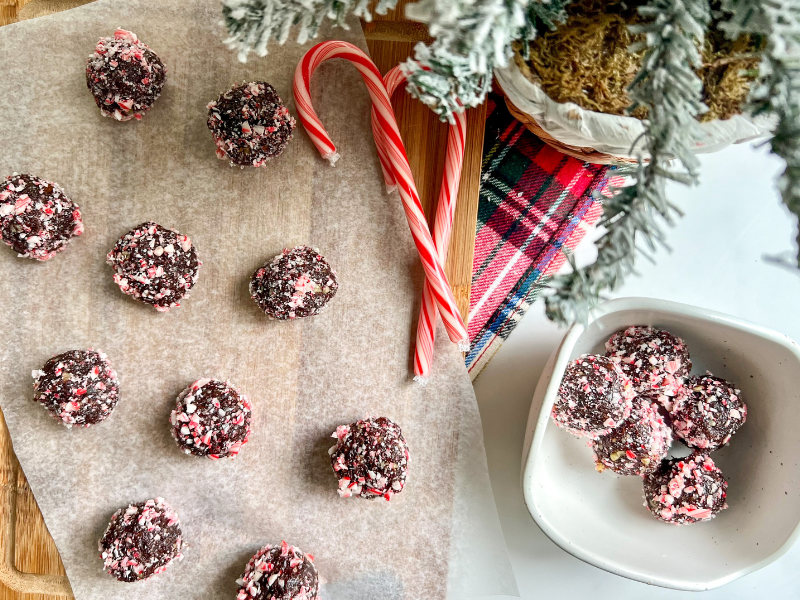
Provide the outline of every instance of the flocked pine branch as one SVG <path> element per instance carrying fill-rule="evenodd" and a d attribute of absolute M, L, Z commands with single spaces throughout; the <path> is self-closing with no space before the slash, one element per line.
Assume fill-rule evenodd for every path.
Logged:
<path fill-rule="evenodd" d="M 572 273 L 554 278 L 552 282 L 553 291 L 546 299 L 547 317 L 560 322 L 585 321 L 589 310 L 599 302 L 605 290 L 615 290 L 634 269 L 637 254 L 651 255 L 659 245 L 664 245 L 663 224 L 672 224 L 680 212 L 665 196 L 665 185 L 670 180 L 688 184 L 696 183 L 699 164 L 690 149 L 698 126 L 695 117 L 707 109 L 701 101 L 703 84 L 692 69 L 700 64 L 700 51 L 710 16 L 708 0 L 652 0 L 639 11 L 650 22 L 630 27 L 633 33 L 644 33 L 644 40 L 630 50 L 646 49 L 642 67 L 629 89 L 634 107 L 645 106 L 648 110 L 638 166 L 635 173 L 636 185 L 616 190 L 614 196 L 606 201 L 600 225 L 607 230 L 597 242 L 598 260 L 584 268 L 574 268 Z M 643 147 L 651 159 L 646 164 L 641 157 Z"/>
<path fill-rule="evenodd" d="M 557 23 L 566 21 L 565 7 L 570 0 L 421 0 L 406 6 L 406 16 L 427 23 L 429 32 L 436 40 L 429 46 L 419 43 L 415 48 L 414 59 L 403 64 L 403 69 L 408 76 L 408 91 L 430 107 L 444 120 L 452 120 L 452 113 L 483 103 L 490 88 L 494 69 L 506 66 L 513 55 L 512 43 L 519 40 L 525 53 L 540 27 L 555 28 Z"/>
<path fill-rule="evenodd" d="M 776 116 L 778 121 L 774 136 L 771 141 L 771 151 L 785 160 L 786 167 L 780 178 L 779 183 L 783 201 L 792 213 L 800 219 L 800 0 L 727 0 L 721 5 L 730 18 L 721 26 L 732 39 L 743 33 L 753 33 L 764 37 L 765 45 L 759 68 L 759 78 L 751 87 L 749 111 L 754 114 L 771 114 Z M 797 236 L 798 251 L 797 264 L 800 268 L 800 230 Z"/>
<path fill-rule="evenodd" d="M 249 52 L 253 51 L 259 56 L 266 56 L 268 43 L 273 39 L 282 45 L 288 38 L 293 27 L 297 25 L 297 42 L 302 43 L 317 36 L 320 27 L 326 19 L 346 29 L 346 16 L 351 13 L 367 21 L 371 21 L 370 0 L 222 0 L 224 22 L 229 34 L 224 43 L 238 52 L 240 60 L 245 61 Z M 375 14 L 384 14 L 396 6 L 398 0 L 377 0 L 375 7 Z"/>
<path fill-rule="evenodd" d="M 538 28 L 544 27 L 553 28 L 567 18 L 564 9 L 569 0 L 421 0 L 406 7 L 407 16 L 428 23 L 430 34 L 436 39 L 430 46 L 420 43 L 415 49 L 415 60 L 405 63 L 404 67 L 410 75 L 408 89 L 445 119 L 452 119 L 452 112 L 482 103 L 490 87 L 494 68 L 506 66 L 513 53 L 512 44 L 519 40 L 526 51 Z M 380 15 L 396 6 L 397 0 L 222 0 L 224 21 L 229 34 L 225 44 L 238 52 L 243 62 L 251 50 L 260 56 L 265 56 L 271 39 L 283 44 L 296 27 L 298 42 L 302 43 L 317 36 L 320 27 L 326 19 L 341 27 L 346 27 L 345 19 L 350 12 L 368 21 L 371 17 L 370 6 Z"/>

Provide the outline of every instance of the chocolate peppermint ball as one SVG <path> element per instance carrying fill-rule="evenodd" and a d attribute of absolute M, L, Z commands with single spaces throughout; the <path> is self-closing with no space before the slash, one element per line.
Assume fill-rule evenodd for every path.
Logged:
<path fill-rule="evenodd" d="M 268 545 L 261 548 L 249 561 L 241 578 L 236 581 L 238 587 L 237 600 L 317 600 L 319 596 L 319 577 L 313 561 L 313 555 L 304 553 L 299 549 L 283 541 L 280 547 Z"/>
<path fill-rule="evenodd" d="M 617 428 L 595 440 L 592 445 L 597 470 L 601 472 L 607 468 L 621 475 L 643 475 L 656 469 L 667 454 L 672 442 L 672 432 L 659 411 L 660 406 L 640 396 L 633 399 L 633 404 L 630 416 Z"/>
<path fill-rule="evenodd" d="M 272 318 L 282 320 L 289 320 L 317 315 L 335 295 L 338 289 L 338 283 L 336 273 L 318 250 L 305 246 L 297 246 L 291 249 L 286 249 L 255 272 L 250 283 L 251 297 L 266 314 Z"/>
<path fill-rule="evenodd" d="M 153 222 L 145 222 L 121 237 L 107 256 L 107 261 L 114 269 L 114 281 L 123 293 L 153 306 L 157 311 L 164 312 L 171 308 L 180 306 L 180 300 L 185 297 L 196 283 L 201 263 L 198 259 L 196 251 L 189 238 L 172 229 L 165 228 Z"/>
<path fill-rule="evenodd" d="M 338 493 L 342 497 L 358 496 L 368 499 L 383 497 L 387 501 L 391 500 L 392 496 L 402 491 L 406 480 L 409 455 L 408 448 L 399 426 L 387 417 L 362 419 L 349 425 L 339 426 L 332 436 L 337 438 L 337 442 L 329 451 L 332 467 L 339 481 Z"/>
<path fill-rule="evenodd" d="M 180 448 L 187 454 L 191 454 L 216 460 L 225 457 L 234 458 L 248 439 L 251 432 L 252 407 L 247 397 L 240 392 L 228 382 L 205 378 L 196 381 L 179 395 L 176 406 L 170 416 L 173 437 Z"/>
<path fill-rule="evenodd" d="M 15 173 L 7 177 L 0 188 L 0 239 L 22 257 L 31 258 L 41 261 L 46 261 L 65 249 L 72 238 L 81 235 L 84 230 L 79 207 L 71 201 L 57 184 L 29 174 L 19 174 Z"/>
<path fill-rule="evenodd" d="M 586 354 L 573 361 L 565 370 L 552 410 L 551 415 L 556 424 L 576 436 L 595 438 L 607 434 L 622 423 L 630 414 L 633 394 L 630 382 L 619 367 L 611 360 L 602 356 Z"/>
<path fill-rule="evenodd" d="M 656 518 L 667 523 L 680 525 L 709 520 L 722 510 L 727 508 L 726 498 L 727 482 L 708 454 L 701 452 L 696 452 L 688 457 L 662 461 L 657 470 L 646 475 L 643 482 L 645 505 Z"/>
<path fill-rule="evenodd" d="M 112 37 L 101 38 L 87 63 L 86 72 L 87 85 L 103 115 L 121 121 L 133 119 L 140 120 L 152 106 L 161 93 L 166 77 L 166 68 L 157 55 L 141 42 L 133 32 L 117 29 Z"/>
<path fill-rule="evenodd" d="M 647 326 L 631 326 L 613 335 L 606 344 L 606 355 L 614 360 L 631 380 L 636 392 L 652 394 L 670 408 L 671 398 L 676 395 L 691 371 L 691 362 L 688 349 L 682 339 L 666 331 Z"/>
<path fill-rule="evenodd" d="M 130 505 L 116 511 L 99 543 L 99 549 L 105 570 L 121 582 L 134 582 L 147 579 L 162 572 L 173 562 L 183 558 L 182 551 L 185 546 L 177 513 L 161 498 L 157 498 Z"/>
<path fill-rule="evenodd" d="M 105 354 L 99 351 L 89 350 L 72 350 L 55 356 L 46 362 L 41 370 L 33 371 L 34 385 L 34 399 L 41 404 L 60 422 L 68 428 L 73 426 L 86 427 L 102 422 L 110 415 L 118 402 L 119 394 L 117 375 Z"/>
<path fill-rule="evenodd" d="M 676 398 L 671 414 L 673 431 L 689 447 L 713 451 L 724 445 L 746 420 L 747 408 L 741 397 L 740 391 L 724 379 L 707 374 L 702 376 L 694 376 L 689 379 L 685 391 Z"/>
<path fill-rule="evenodd" d="M 208 104 L 209 113 L 207 124 L 212 133 L 217 149 L 217 155 L 220 159 L 230 161 L 231 166 L 244 166 L 265 167 L 267 161 L 278 156 L 283 152 L 292 136 L 295 125 L 295 121 L 273 87 L 269 83 L 257 81 L 248 83 L 235 84 L 215 101 Z"/>

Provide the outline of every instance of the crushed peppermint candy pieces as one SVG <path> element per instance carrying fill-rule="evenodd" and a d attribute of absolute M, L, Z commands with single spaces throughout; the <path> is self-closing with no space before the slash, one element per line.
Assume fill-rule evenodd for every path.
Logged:
<path fill-rule="evenodd" d="M 707 453 L 697 451 L 688 457 L 662 461 L 657 470 L 645 476 L 643 483 L 645 505 L 656 518 L 667 523 L 679 525 L 709 520 L 728 507 L 726 500 L 728 483 L 724 478 L 721 471 Z"/>
<path fill-rule="evenodd" d="M 342 497 L 358 496 L 368 499 L 382 498 L 388 501 L 403 490 L 406 481 L 409 455 L 408 448 L 399 426 L 388 418 L 380 417 L 361 420 L 348 425 L 339 426 L 332 435 L 338 442 L 328 450 L 333 469 L 339 481 L 338 493 Z"/>
<path fill-rule="evenodd" d="M 238 587 L 237 600 L 317 600 L 319 596 L 319 577 L 313 561 L 313 555 L 305 553 L 283 541 L 280 546 L 265 545 L 249 561 L 241 578 L 236 581 Z"/>
<path fill-rule="evenodd" d="M 201 264 L 190 238 L 172 229 L 165 228 L 153 222 L 145 222 L 124 235 L 107 255 L 107 263 L 114 268 L 114 281 L 123 293 L 153 306 L 157 311 L 165 312 L 172 308 L 180 306 L 180 300 L 186 297 L 196 282 Z"/>
<path fill-rule="evenodd" d="M 216 460 L 220 458 L 235 458 L 249 438 L 251 430 L 252 407 L 247 397 L 239 392 L 230 382 L 203 378 L 195 382 L 183 391 L 178 398 L 176 408 L 171 412 L 170 419 L 172 435 L 178 445 L 185 453 Z"/>
<path fill-rule="evenodd" d="M 670 407 L 670 399 L 676 395 L 691 371 L 692 365 L 688 349 L 682 339 L 666 331 L 649 326 L 632 326 L 616 333 L 606 342 L 606 355 L 616 362 L 630 379 L 637 394 L 647 393 L 652 394 L 653 398 L 663 403 L 669 411 Z"/>
<path fill-rule="evenodd" d="M 20 257 L 32 258 L 39 261 L 46 261 L 65 249 L 72 238 L 81 235 L 84 230 L 80 209 L 64 192 L 57 184 L 29 174 L 20 174 L 14 173 L 6 178 L 0 187 L 0 239 L 18 253 Z"/>
<path fill-rule="evenodd" d="M 231 166 L 240 166 L 264 167 L 268 161 L 278 156 L 282 153 L 293 136 L 296 123 L 273 86 L 265 82 L 258 81 L 235 84 L 215 101 L 209 102 L 207 125 L 211 131 L 217 148 L 216 153 L 221 160 L 228 160 Z"/>
<path fill-rule="evenodd" d="M 601 472 L 608 469 L 622 475 L 636 475 L 643 476 L 647 473 L 655 470 L 666 456 L 672 444 L 672 432 L 664 417 L 660 412 L 663 408 L 643 396 L 634 397 L 631 414 L 619 427 L 593 441 L 592 446 L 597 471 Z"/>
<path fill-rule="evenodd" d="M 141 120 L 145 112 L 149 110 L 160 95 L 166 78 L 166 68 L 158 56 L 139 40 L 133 32 L 121 29 L 117 29 L 112 37 L 101 38 L 97 44 L 94 52 L 88 59 L 86 70 L 87 85 L 103 115 L 120 121 Z"/>
<path fill-rule="evenodd" d="M 713 451 L 728 443 L 732 436 L 746 421 L 747 407 L 742 399 L 740 390 L 736 389 L 734 385 L 719 377 L 709 374 L 702 376 L 694 376 L 689 379 L 685 391 L 676 398 L 671 414 L 673 428 L 677 437 L 689 447 Z"/>
<path fill-rule="evenodd" d="M 106 571 L 121 582 L 133 582 L 145 580 L 164 571 L 171 563 L 182 559 L 185 545 L 177 513 L 167 503 L 163 498 L 155 498 L 119 509 L 113 515 L 107 529 L 97 545 Z"/>
<path fill-rule="evenodd" d="M 102 422 L 110 415 L 118 402 L 119 390 L 117 375 L 105 354 L 99 351 L 89 349 L 84 351 L 74 350 L 56 356 L 47 361 L 41 370 L 33 371 L 34 385 L 34 399 L 47 409 L 55 419 L 68 428 L 73 426 L 86 427 Z"/>
<path fill-rule="evenodd" d="M 338 289 L 338 282 L 336 273 L 318 250 L 307 246 L 297 246 L 291 249 L 286 249 L 256 271 L 251 279 L 250 288 L 251 297 L 270 318 L 282 320 L 289 320 L 317 315 L 335 295 Z"/>
<path fill-rule="evenodd" d="M 629 417 L 632 405 L 633 391 L 631 383 L 616 363 L 608 358 L 597 355 L 585 354 L 568 365 L 563 376 L 551 413 L 553 421 L 560 427 L 576 436 L 594 439 L 609 433 Z"/>

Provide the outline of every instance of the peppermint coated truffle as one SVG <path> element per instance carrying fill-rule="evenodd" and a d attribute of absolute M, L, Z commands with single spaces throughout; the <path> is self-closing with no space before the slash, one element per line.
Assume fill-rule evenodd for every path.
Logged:
<path fill-rule="evenodd" d="M 106 571 L 121 582 L 134 582 L 147 579 L 164 571 L 172 562 L 181 560 L 184 543 L 177 513 L 160 497 L 121 508 L 115 512 L 104 534 L 99 542 L 99 549 Z"/>
<path fill-rule="evenodd" d="M 551 415 L 556 424 L 576 436 L 594 438 L 607 434 L 630 416 L 633 394 L 630 382 L 616 363 L 606 357 L 586 354 L 573 361 L 565 370 L 552 410 Z"/>
<path fill-rule="evenodd" d="M 667 523 L 680 525 L 709 520 L 726 507 L 727 482 L 708 454 L 701 452 L 696 452 L 688 457 L 662 461 L 657 470 L 646 475 L 643 481 L 645 505 L 656 518 Z"/>
<path fill-rule="evenodd" d="M 338 283 L 336 273 L 318 250 L 305 246 L 297 246 L 291 249 L 286 249 L 256 271 L 251 279 L 250 288 L 251 297 L 269 317 L 281 320 L 289 320 L 317 315 L 335 295 L 338 289 Z"/>
<path fill-rule="evenodd" d="M 273 86 L 265 82 L 258 81 L 249 83 L 235 84 L 215 101 L 210 102 L 207 106 L 209 113 L 207 124 L 212 133 L 217 148 L 216 153 L 220 159 L 230 161 L 231 166 L 244 166 L 264 167 L 268 161 L 278 156 L 283 152 L 292 136 L 296 123 Z"/>
<path fill-rule="evenodd" d="M 249 561 L 241 578 L 236 581 L 238 587 L 237 600 L 317 600 L 319 596 L 319 577 L 313 561 L 313 555 L 304 553 L 299 549 L 283 541 L 280 547 L 268 545 L 261 548 Z"/>
<path fill-rule="evenodd" d="M 746 420 L 747 408 L 741 397 L 740 391 L 724 379 L 709 374 L 701 376 L 694 376 L 689 379 L 685 392 L 676 398 L 671 414 L 673 431 L 688 447 L 713 451 L 724 445 Z"/>
<path fill-rule="evenodd" d="M 19 174 L 15 173 L 7 177 L 0 188 L 0 238 L 22 257 L 31 258 L 40 261 L 46 261 L 65 249 L 72 238 L 83 234 L 84 228 L 79 207 L 71 201 L 57 184 L 29 174 Z"/>
<path fill-rule="evenodd" d="M 101 38 L 97 44 L 95 51 L 89 58 L 86 69 L 87 85 L 103 115 L 121 121 L 127 121 L 131 119 L 141 120 L 145 112 L 149 110 L 160 95 L 166 78 L 166 67 L 155 53 L 139 40 L 133 32 L 117 29 L 112 37 Z"/>
<path fill-rule="evenodd" d="M 634 398 L 630 416 L 617 428 L 594 441 L 592 445 L 597 470 L 601 472 L 607 468 L 621 475 L 643 475 L 656 469 L 667 454 L 672 442 L 672 432 L 659 411 L 659 406 L 643 397 L 639 396 Z"/>
<path fill-rule="evenodd" d="M 681 387 L 691 371 L 691 362 L 688 349 L 682 339 L 666 331 L 647 326 L 631 326 L 613 335 L 606 344 L 606 355 L 619 364 L 625 374 L 630 378 L 637 393 L 645 393 L 656 394 L 658 399 L 668 405 Z"/>
<path fill-rule="evenodd" d="M 99 351 L 89 349 L 69 351 L 55 356 L 46 362 L 42 369 L 31 372 L 34 379 L 34 399 L 47 409 L 51 415 L 68 428 L 73 426 L 86 427 L 102 422 L 111 414 L 119 399 L 119 389 L 117 375 L 105 354 Z"/>
<path fill-rule="evenodd" d="M 252 407 L 247 397 L 239 392 L 230 382 L 205 378 L 195 381 L 178 396 L 176 408 L 171 412 L 170 419 L 173 437 L 180 448 L 187 454 L 209 458 L 214 460 L 227 457 L 234 458 L 248 439 L 251 432 Z"/>
<path fill-rule="evenodd" d="M 339 481 L 338 493 L 342 497 L 358 496 L 368 499 L 382 497 L 388 501 L 403 490 L 406 480 L 409 455 L 408 448 L 399 426 L 387 417 L 362 419 L 349 425 L 340 425 L 331 436 L 337 438 L 337 442 L 329 451 L 332 467 Z"/>
<path fill-rule="evenodd" d="M 145 222 L 124 235 L 107 255 L 107 261 L 114 269 L 114 280 L 122 292 L 154 307 L 157 311 L 164 312 L 172 308 L 180 306 L 180 300 L 185 297 L 196 283 L 201 263 L 198 259 L 196 251 L 189 238 L 172 229 L 165 228 L 153 222 Z"/>

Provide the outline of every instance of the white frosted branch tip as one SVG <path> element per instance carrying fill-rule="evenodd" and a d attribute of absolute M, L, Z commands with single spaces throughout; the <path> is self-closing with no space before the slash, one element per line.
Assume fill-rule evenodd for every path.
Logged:
<path fill-rule="evenodd" d="M 334 152 L 324 155 L 323 158 L 329 162 L 332 167 L 335 167 L 336 163 L 340 158 L 340 154 L 339 153 L 334 151 Z"/>
<path fill-rule="evenodd" d="M 470 348 L 470 344 L 468 340 L 463 340 L 457 343 L 460 351 L 465 352 L 469 352 Z"/>
<path fill-rule="evenodd" d="M 428 385 L 429 381 L 429 377 L 427 377 L 420 375 L 416 375 L 413 379 L 414 381 L 422 387 L 426 387 Z"/>

